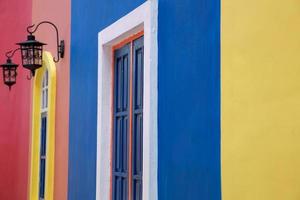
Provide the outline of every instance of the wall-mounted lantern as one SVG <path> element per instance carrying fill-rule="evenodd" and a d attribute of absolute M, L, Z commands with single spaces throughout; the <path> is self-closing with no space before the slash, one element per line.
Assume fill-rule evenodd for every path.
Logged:
<path fill-rule="evenodd" d="M 47 21 L 43 21 L 36 25 L 32 25 L 27 27 L 27 31 L 29 34 L 26 41 L 17 43 L 21 47 L 13 51 L 11 51 L 6 53 L 7 59 L 7 63 L 0 65 L 3 70 L 3 75 L 4 83 L 9 86 L 9 90 L 16 82 L 17 70 L 18 65 L 12 62 L 11 58 L 17 50 L 21 50 L 21 55 L 22 63 L 23 67 L 29 70 L 31 75 L 29 79 L 35 75 L 35 70 L 42 67 L 43 55 L 43 46 L 47 44 L 37 41 L 33 35 L 41 24 L 49 24 L 53 26 L 56 32 L 57 50 L 57 57 L 53 58 L 54 62 L 58 62 L 60 58 L 64 58 L 64 53 L 65 47 L 64 40 L 59 40 L 59 36 L 57 27 L 51 22 Z"/>
<path fill-rule="evenodd" d="M 8 86 L 10 91 L 12 85 L 14 85 L 16 83 L 17 71 L 18 64 L 13 63 L 11 59 L 11 58 L 16 51 L 20 49 L 16 49 L 12 54 L 13 55 L 9 55 L 12 51 L 7 52 L 6 54 L 7 60 L 5 64 L 1 64 L 0 66 L 2 67 L 3 73 L 3 78 L 4 84 Z"/>
<path fill-rule="evenodd" d="M 47 44 L 40 42 L 36 40 L 34 35 L 28 35 L 27 37 L 27 41 L 21 42 L 16 44 L 20 45 L 22 62 L 23 67 L 31 71 L 31 73 L 34 77 L 35 73 L 35 70 L 41 67 L 42 67 L 42 62 L 43 46 Z"/>
<path fill-rule="evenodd" d="M 27 40 L 23 42 L 17 43 L 17 45 L 20 45 L 22 62 L 23 67 L 30 70 L 32 75 L 34 76 L 35 74 L 35 70 L 41 67 L 42 67 L 43 46 L 47 44 L 35 40 L 35 36 L 33 35 L 41 24 L 49 24 L 53 26 L 56 32 L 57 46 L 57 58 L 53 58 L 54 62 L 58 62 L 59 58 L 63 58 L 64 56 L 64 48 L 65 50 L 64 40 L 59 41 L 59 36 L 57 27 L 51 22 L 47 21 L 41 21 L 31 32 L 31 29 L 36 25 L 32 25 L 27 27 L 27 32 L 30 34 L 27 36 Z"/>

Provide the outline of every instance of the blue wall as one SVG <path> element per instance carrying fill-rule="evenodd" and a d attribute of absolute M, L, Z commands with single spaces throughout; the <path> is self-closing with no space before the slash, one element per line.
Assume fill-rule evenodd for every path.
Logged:
<path fill-rule="evenodd" d="M 220 4 L 219 0 L 159 0 L 158 39 L 159 57 L 158 68 L 158 85 L 159 89 L 158 106 L 158 121 L 159 164 L 158 168 L 159 200 L 217 200 L 221 199 L 220 166 Z M 138 6 L 145 0 L 72 0 L 71 61 L 70 129 L 69 160 L 69 200 L 94 200 L 96 185 L 96 151 L 97 105 L 97 37 L 98 32 Z"/>
<path fill-rule="evenodd" d="M 158 127 L 159 159 L 159 200 L 221 200 L 220 165 L 220 0 L 159 0 L 158 39 L 159 58 L 158 75 L 159 98 L 158 103 Z"/>
<path fill-rule="evenodd" d="M 98 32 L 143 3 L 145 0 L 72 0 L 71 29 L 71 68 L 70 108 L 70 125 L 69 148 L 69 183 L 68 200 L 95 200 L 96 178 L 96 162 L 97 108 L 97 82 Z"/>

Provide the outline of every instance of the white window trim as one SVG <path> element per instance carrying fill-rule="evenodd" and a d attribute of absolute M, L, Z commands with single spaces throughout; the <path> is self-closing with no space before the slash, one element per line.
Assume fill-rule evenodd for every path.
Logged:
<path fill-rule="evenodd" d="M 96 200 L 110 200 L 111 174 L 111 166 L 112 162 L 111 157 L 112 103 L 112 82 L 111 78 L 112 68 L 112 46 L 118 43 L 128 37 L 144 29 L 144 85 L 143 138 L 143 200 L 157 200 L 157 168 L 158 166 L 157 151 L 157 73 L 157 19 L 158 9 L 157 0 L 149 0 L 131 12 L 103 30 L 98 35 L 98 105 L 97 128 L 97 167 Z"/>

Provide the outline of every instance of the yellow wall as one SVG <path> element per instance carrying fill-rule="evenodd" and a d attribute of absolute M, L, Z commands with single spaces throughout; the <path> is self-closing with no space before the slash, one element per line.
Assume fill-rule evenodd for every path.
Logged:
<path fill-rule="evenodd" d="M 221 50 L 222 68 L 222 191 L 223 200 L 300 200 L 300 194 L 300 0 L 222 0 Z"/>

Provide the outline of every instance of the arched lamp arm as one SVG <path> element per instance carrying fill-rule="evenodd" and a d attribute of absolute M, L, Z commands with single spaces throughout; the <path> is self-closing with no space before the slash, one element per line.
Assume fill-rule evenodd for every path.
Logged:
<path fill-rule="evenodd" d="M 58 28 L 53 23 L 49 21 L 43 21 L 41 22 L 37 25 L 35 26 L 35 24 L 32 25 L 27 27 L 27 32 L 31 35 L 37 31 L 38 27 L 42 24 L 48 24 L 52 25 L 52 28 L 53 26 L 56 32 L 57 44 L 57 58 L 53 58 L 54 62 L 56 62 L 56 64 L 59 60 L 59 58 L 63 58 L 64 56 L 64 48 L 65 50 L 64 40 L 59 40 Z M 30 30 L 34 27 L 34 26 L 36 27 L 32 30 Z"/>
<path fill-rule="evenodd" d="M 6 54 L 5 54 L 8 59 L 9 57 L 9 59 L 13 57 L 16 51 L 20 50 L 20 48 L 17 48 L 17 49 L 6 52 Z"/>

